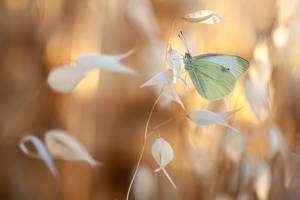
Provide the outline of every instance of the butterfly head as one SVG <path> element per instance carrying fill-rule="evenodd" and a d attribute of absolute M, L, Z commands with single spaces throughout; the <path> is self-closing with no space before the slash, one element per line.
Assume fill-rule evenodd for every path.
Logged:
<path fill-rule="evenodd" d="M 185 65 L 189 65 L 191 62 L 192 58 L 191 54 L 187 52 L 186 54 L 185 52 L 184 61 Z"/>
<path fill-rule="evenodd" d="M 191 54 L 187 52 L 186 54 L 185 52 L 185 59 L 187 60 L 191 60 L 192 58 Z"/>

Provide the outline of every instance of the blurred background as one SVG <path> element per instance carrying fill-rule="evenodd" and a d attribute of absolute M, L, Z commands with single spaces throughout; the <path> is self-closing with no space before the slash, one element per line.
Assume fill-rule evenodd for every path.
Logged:
<path fill-rule="evenodd" d="M 155 132 L 148 140 L 144 157 L 129 199 L 139 200 L 164 199 L 300 199 L 299 137 L 300 105 L 299 75 L 300 63 L 300 9 L 298 0 L 222 0 L 85 0 L 1 0 L 0 5 L 0 76 L 1 80 L 0 117 L 0 199 L 13 200 L 58 199 L 71 200 L 124 199 L 142 147 L 144 130 L 149 112 L 160 91 L 156 88 L 139 88 L 150 76 L 168 67 L 164 58 L 169 43 L 183 54 L 187 50 L 177 36 L 180 29 L 184 33 L 192 55 L 207 53 L 224 53 L 243 57 L 251 63 L 248 73 L 242 77 L 233 93 L 223 100 L 208 102 L 200 97 L 187 76 L 188 88 L 180 81 L 175 86 L 187 110 L 183 110 L 178 104 L 162 99 L 156 108 L 150 123 L 150 128 L 173 117 L 176 119 L 159 129 L 159 133 L 174 148 L 174 159 L 166 168 L 178 187 L 175 191 L 162 172 L 152 172 L 158 167 L 151 155 L 151 145 L 159 134 Z M 56 181 L 42 161 L 27 157 L 19 148 L 19 139 L 31 132 L 43 140 L 45 131 L 53 128 L 65 129 L 85 146 L 94 158 L 102 162 L 104 166 L 94 169 L 82 162 L 55 161 L 62 180 Z M 99 71 L 92 72 L 79 84 L 71 94 L 60 94 L 50 90 L 46 82 L 49 71 L 61 65 L 69 65 L 81 54 L 92 53 L 121 54 L 133 48 L 137 49 L 135 53 L 121 62 L 138 72 L 137 76 Z M 243 108 L 227 120 L 243 133 L 237 134 L 217 125 L 198 127 L 188 119 L 178 116 L 195 110 L 206 109 L 219 113 L 238 108 Z M 201 9 L 213 10 L 228 21 L 224 23 L 212 25 L 184 22 L 179 18 L 186 14 Z"/>

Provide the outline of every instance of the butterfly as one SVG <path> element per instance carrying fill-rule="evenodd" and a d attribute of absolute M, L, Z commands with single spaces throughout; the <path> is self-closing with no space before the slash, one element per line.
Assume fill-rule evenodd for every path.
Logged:
<path fill-rule="evenodd" d="M 249 62 L 241 57 L 231 55 L 221 54 L 203 54 L 198 56 L 192 57 L 188 51 L 183 58 L 184 62 L 184 68 L 188 73 L 198 93 L 204 98 L 208 100 L 216 100 L 221 99 L 225 97 L 231 93 L 234 89 L 237 81 L 242 75 L 246 73 L 249 67 Z"/>

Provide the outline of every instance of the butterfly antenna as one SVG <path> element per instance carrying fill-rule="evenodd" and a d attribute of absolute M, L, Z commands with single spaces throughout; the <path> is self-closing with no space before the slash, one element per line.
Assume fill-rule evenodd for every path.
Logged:
<path fill-rule="evenodd" d="M 178 34 L 178 36 L 182 41 L 186 48 L 188 53 L 190 54 L 189 48 L 188 47 L 187 42 L 184 36 L 182 31 L 180 29 L 180 34 Z"/>

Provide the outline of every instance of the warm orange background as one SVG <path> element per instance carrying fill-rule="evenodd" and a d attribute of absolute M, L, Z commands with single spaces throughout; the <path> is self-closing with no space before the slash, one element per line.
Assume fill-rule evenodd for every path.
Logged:
<path fill-rule="evenodd" d="M 139 88 L 150 76 L 167 67 L 164 59 L 168 42 L 182 53 L 186 51 L 182 43 L 177 37 L 179 30 L 184 32 L 192 55 L 204 53 L 222 53 L 238 55 L 252 62 L 249 73 L 241 79 L 234 92 L 224 100 L 211 103 L 204 100 L 194 91 L 190 81 L 188 89 L 180 82 L 175 86 L 187 108 L 184 112 L 179 105 L 162 100 L 155 111 L 150 128 L 174 116 L 200 109 L 208 109 L 219 112 L 242 107 L 242 110 L 229 119 L 229 123 L 242 131 L 241 136 L 231 135 L 218 125 L 201 128 L 194 125 L 188 119 L 180 118 L 160 129 L 160 135 L 173 146 L 175 158 L 166 168 L 179 188 L 175 191 L 162 173 L 156 174 L 152 171 L 158 167 L 150 153 L 151 144 L 157 136 L 157 133 L 149 139 L 142 165 L 142 173 L 137 179 L 131 195 L 131 199 L 235 199 L 247 194 L 248 199 L 258 199 L 253 186 L 255 170 L 251 171 L 249 181 L 245 181 L 243 166 L 244 160 L 249 159 L 253 167 L 258 163 L 267 163 L 271 170 L 272 178 L 269 199 L 300 199 L 299 170 L 297 166 L 299 158 L 298 154 L 300 109 L 299 71 L 300 61 L 300 19 L 299 4 L 292 4 L 293 0 L 284 1 L 266 0 L 129 0 L 1 0 L 0 5 L 0 76 L 1 80 L 0 117 L 0 199 L 35 200 L 61 199 L 68 200 L 113 199 L 125 199 L 127 189 L 142 146 L 144 128 L 150 109 L 158 94 L 156 88 Z M 101 167 L 95 170 L 85 163 L 77 162 L 55 161 L 63 180 L 56 182 L 42 161 L 29 158 L 20 151 L 18 143 L 21 138 L 28 133 L 33 133 L 42 139 L 46 130 L 52 128 L 65 129 L 82 143 L 96 159 L 105 164 Z M 79 55 L 90 52 L 113 54 L 123 53 L 134 47 L 137 51 L 122 63 L 138 71 L 137 76 L 95 71 L 76 87 L 72 94 L 64 95 L 52 91 L 47 87 L 46 78 L 50 70 L 58 66 L 71 64 Z M 251 77 L 255 82 L 260 73 L 264 75 L 258 87 L 268 89 L 264 101 L 270 108 L 254 112 L 247 99 L 243 85 L 244 78 Z M 185 14 L 200 9 L 211 9 L 227 20 L 227 23 L 212 25 L 183 23 L 179 18 Z M 269 148 L 266 137 L 270 125 L 276 125 L 281 131 L 286 144 L 291 148 L 285 160 L 281 154 L 269 159 Z M 223 147 L 227 141 L 234 152 L 242 151 L 243 156 L 236 163 L 227 156 Z M 263 98 L 259 92 L 248 93 L 251 99 Z"/>

